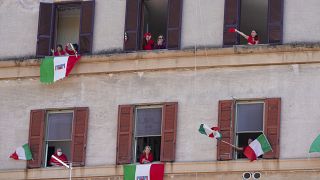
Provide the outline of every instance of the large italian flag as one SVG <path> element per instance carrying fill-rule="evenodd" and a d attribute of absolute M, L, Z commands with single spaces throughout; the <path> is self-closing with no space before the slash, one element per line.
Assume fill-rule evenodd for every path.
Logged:
<path fill-rule="evenodd" d="M 52 83 L 68 76 L 73 68 L 75 64 L 80 58 L 79 54 L 78 56 L 60 56 L 52 57 L 54 56 L 46 57 L 44 58 L 40 66 L 40 81 L 43 83 Z"/>
<path fill-rule="evenodd" d="M 164 164 L 143 164 L 139 165 L 132 164 L 128 165 L 124 165 L 123 167 L 124 171 L 124 180 L 163 180 L 164 170 Z"/>
<path fill-rule="evenodd" d="M 245 156 L 252 161 L 258 159 L 256 158 L 263 154 L 271 150 L 272 150 L 271 146 L 266 137 L 264 134 L 261 134 L 258 138 L 253 141 L 245 148 L 244 153 Z"/>
<path fill-rule="evenodd" d="M 28 144 L 24 144 L 23 146 L 17 148 L 14 153 L 9 157 L 16 160 L 31 160 L 32 158 L 31 150 L 30 149 Z"/>

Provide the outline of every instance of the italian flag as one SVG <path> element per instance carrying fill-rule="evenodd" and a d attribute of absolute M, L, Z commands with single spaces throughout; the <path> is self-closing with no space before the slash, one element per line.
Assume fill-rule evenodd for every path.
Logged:
<path fill-rule="evenodd" d="M 32 158 L 31 150 L 30 149 L 28 144 L 24 144 L 23 146 L 17 148 L 14 153 L 9 157 L 16 160 L 31 160 Z"/>
<path fill-rule="evenodd" d="M 199 128 L 199 131 L 200 133 L 205 135 L 211 138 L 221 139 L 222 137 L 221 133 L 219 132 L 219 128 L 217 127 L 213 127 L 211 128 L 205 124 L 201 124 Z"/>
<path fill-rule="evenodd" d="M 123 167 L 124 171 L 124 180 L 163 180 L 164 170 L 164 164 L 143 164 L 139 165 L 132 164 L 128 165 L 124 165 Z"/>
<path fill-rule="evenodd" d="M 271 150 L 272 150 L 271 146 L 266 137 L 264 134 L 261 134 L 260 136 L 249 144 L 250 145 L 246 147 L 244 151 L 244 155 L 251 161 L 255 160 L 261 155 Z"/>
<path fill-rule="evenodd" d="M 42 61 L 41 65 L 40 66 L 40 81 L 43 83 L 52 83 L 68 76 L 73 68 L 75 64 L 80 58 L 79 54 L 78 56 L 54 56 L 56 57 L 51 56 L 45 57 Z"/>

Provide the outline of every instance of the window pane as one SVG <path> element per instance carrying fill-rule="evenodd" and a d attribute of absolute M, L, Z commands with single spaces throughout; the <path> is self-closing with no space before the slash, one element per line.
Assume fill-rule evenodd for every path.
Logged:
<path fill-rule="evenodd" d="M 47 140 L 66 140 L 71 139 L 72 127 L 72 125 L 73 113 L 50 113 L 52 114 L 48 114 L 47 127 L 47 137 L 46 135 Z"/>
<path fill-rule="evenodd" d="M 162 108 L 149 108 L 147 109 L 137 109 L 136 128 L 135 135 L 138 136 L 144 136 L 157 135 L 161 135 L 161 128 L 162 112 Z"/>
<path fill-rule="evenodd" d="M 237 104 L 237 132 L 259 131 L 263 131 L 263 107 L 264 107 L 263 103 L 258 103 L 254 104 Z"/>

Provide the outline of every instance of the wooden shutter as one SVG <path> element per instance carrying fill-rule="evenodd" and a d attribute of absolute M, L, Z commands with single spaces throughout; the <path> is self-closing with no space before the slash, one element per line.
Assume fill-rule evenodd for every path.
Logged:
<path fill-rule="evenodd" d="M 120 105 L 118 111 L 118 120 L 117 141 L 117 148 L 116 163 L 119 164 L 126 164 L 131 163 L 132 157 L 132 141 L 133 129 L 134 119 L 133 121 L 134 106 L 132 105 Z"/>
<path fill-rule="evenodd" d="M 41 2 L 39 10 L 38 27 L 37 44 L 36 55 L 39 57 L 47 56 L 50 55 L 52 46 L 53 44 L 53 33 L 55 12 L 54 8 L 54 4 L 50 3 L 45 3 Z"/>
<path fill-rule="evenodd" d="M 180 49 L 181 35 L 181 27 L 182 7 L 182 0 L 168 0 L 168 10 L 167 29 L 167 48 L 170 49 Z"/>
<path fill-rule="evenodd" d="M 239 36 L 236 34 L 238 33 L 229 32 L 229 28 L 235 28 L 239 29 L 240 18 L 240 1 L 238 0 L 225 0 L 224 15 L 224 21 L 223 40 L 223 45 L 225 46 L 229 46 L 239 44 Z"/>
<path fill-rule="evenodd" d="M 265 100 L 265 125 L 264 132 L 272 147 L 273 151 L 267 153 L 263 155 L 263 158 L 279 158 L 279 154 L 280 146 L 279 142 L 280 132 L 280 121 L 281 103 L 281 99 L 279 98 L 270 98 Z"/>
<path fill-rule="evenodd" d="M 29 135 L 29 141 L 28 141 L 32 154 L 33 159 L 27 161 L 27 167 L 30 168 L 40 168 L 42 160 L 43 154 L 43 144 L 44 132 L 45 114 L 45 110 L 31 110 L 30 116 Z"/>
<path fill-rule="evenodd" d="M 71 161 L 73 162 L 73 166 L 83 166 L 85 165 L 86 147 L 87 131 L 88 123 L 89 111 L 88 107 L 76 107 L 78 108 L 74 108 L 73 130 L 72 138 L 71 157 L 72 157 Z"/>
<path fill-rule="evenodd" d="M 229 143 L 233 144 L 234 130 L 234 104 L 235 104 L 234 100 L 221 100 L 223 101 L 219 101 L 218 118 L 218 125 L 220 129 L 222 136 L 222 140 L 223 140 Z M 231 146 L 221 142 L 222 141 L 218 141 L 217 146 L 217 160 L 232 160 L 233 158 L 233 149 Z"/>
<path fill-rule="evenodd" d="M 125 34 L 126 32 L 128 38 L 126 42 L 124 40 L 124 50 L 127 51 L 133 51 L 138 50 L 139 46 L 139 44 L 138 42 L 140 37 L 139 36 L 141 9 L 141 0 L 126 0 L 126 10 L 125 29 Z"/>
<path fill-rule="evenodd" d="M 169 103 L 165 103 L 163 106 L 163 115 L 162 128 L 161 145 L 160 160 L 162 161 L 171 162 L 175 160 L 175 151 L 176 137 L 177 123 L 177 119 L 178 103 L 176 102 L 173 102 Z"/>
<path fill-rule="evenodd" d="M 269 0 L 268 9 L 268 36 L 269 44 L 277 44 L 282 43 L 283 25 L 283 0 Z"/>
<path fill-rule="evenodd" d="M 94 18 L 95 10 L 95 1 L 93 0 L 91 1 L 82 1 L 81 4 L 81 13 L 80 20 L 79 47 L 79 52 L 82 54 L 90 53 L 92 52 L 93 36 Z"/>

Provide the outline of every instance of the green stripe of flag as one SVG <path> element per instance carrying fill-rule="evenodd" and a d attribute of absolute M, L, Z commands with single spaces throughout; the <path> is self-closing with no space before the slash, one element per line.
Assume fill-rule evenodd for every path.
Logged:
<path fill-rule="evenodd" d="M 44 83 L 52 83 L 54 80 L 54 60 L 53 62 L 54 57 L 52 56 L 50 57 L 45 57 L 45 59 L 43 59 L 41 64 L 40 67 L 40 81 Z"/>
<path fill-rule="evenodd" d="M 32 158 L 32 154 L 28 144 L 24 144 L 23 147 L 23 148 L 25 152 L 26 160 L 31 160 Z"/>
<path fill-rule="evenodd" d="M 124 180 L 133 180 L 135 179 L 136 165 L 124 165 Z"/>
<path fill-rule="evenodd" d="M 268 141 L 264 134 L 261 134 L 257 139 L 259 142 L 261 146 L 263 152 L 267 152 L 271 150 L 272 150 L 271 146 Z"/>

